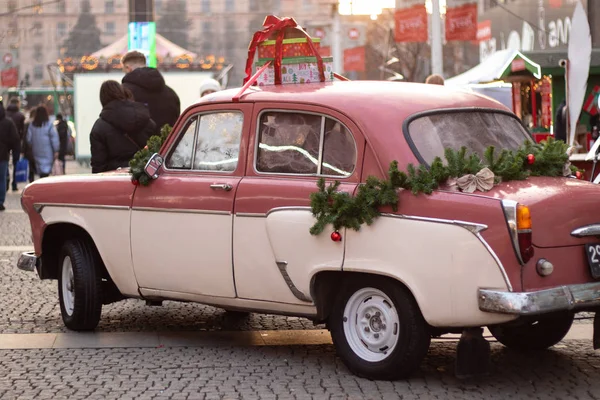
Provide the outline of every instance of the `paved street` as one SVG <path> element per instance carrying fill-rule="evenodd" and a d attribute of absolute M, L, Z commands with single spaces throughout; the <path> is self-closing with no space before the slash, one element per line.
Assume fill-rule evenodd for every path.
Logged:
<path fill-rule="evenodd" d="M 102 321 L 95 333 L 81 334 L 66 331 L 60 319 L 56 281 L 39 281 L 35 274 L 16 270 L 15 265 L 19 252 L 32 247 L 27 217 L 19 207 L 19 193 L 10 192 L 7 204 L 8 212 L 0 213 L 0 386 L 0 399 L 238 399 L 396 399 L 600 399 L 600 355 L 592 349 L 590 320 L 578 320 L 568 339 L 548 351 L 532 356 L 511 351 L 496 343 L 492 342 L 493 370 L 490 376 L 472 381 L 460 381 L 454 378 L 455 339 L 442 339 L 434 342 L 420 372 L 410 380 L 394 382 L 375 382 L 354 377 L 335 355 L 328 332 L 306 319 L 253 314 L 247 317 L 231 316 L 217 308 L 187 303 L 165 302 L 164 307 L 148 307 L 140 300 L 129 300 L 103 307 Z M 68 169 L 73 172 L 86 172 L 85 168 L 70 163 Z"/>

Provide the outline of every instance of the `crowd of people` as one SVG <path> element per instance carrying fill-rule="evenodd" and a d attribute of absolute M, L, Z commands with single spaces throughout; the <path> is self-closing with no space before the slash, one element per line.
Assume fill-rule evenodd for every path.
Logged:
<path fill-rule="evenodd" d="M 157 69 L 146 67 L 146 58 L 140 51 L 130 51 L 121 60 L 125 75 L 120 83 L 113 80 L 105 81 L 101 86 L 99 94 L 102 110 L 90 133 L 90 144 L 92 173 L 100 173 L 126 167 L 136 152 L 145 147 L 148 140 L 152 135 L 158 134 L 164 125 L 174 125 L 180 114 L 180 100 L 176 93 L 166 84 L 164 78 Z M 61 114 L 57 114 L 53 122 L 45 105 L 40 105 L 30 110 L 27 117 L 20 110 L 19 99 L 12 98 L 6 110 L 0 100 L 0 211 L 3 211 L 7 191 L 12 187 L 13 192 L 18 190 L 17 183 L 18 163 L 27 160 L 28 170 L 27 180 L 32 183 L 37 175 L 39 178 L 66 173 L 66 157 L 72 150 L 72 146 L 70 128 Z M 220 84 L 215 79 L 207 79 L 201 84 L 200 97 L 221 90 Z M 9 164 L 12 153 L 13 173 L 9 176 Z"/>

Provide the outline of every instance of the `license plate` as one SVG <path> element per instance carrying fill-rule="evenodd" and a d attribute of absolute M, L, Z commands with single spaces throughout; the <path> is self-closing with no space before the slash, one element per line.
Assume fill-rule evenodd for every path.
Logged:
<path fill-rule="evenodd" d="M 600 278 L 600 244 L 586 244 L 585 246 L 586 252 L 591 273 L 594 279 Z"/>

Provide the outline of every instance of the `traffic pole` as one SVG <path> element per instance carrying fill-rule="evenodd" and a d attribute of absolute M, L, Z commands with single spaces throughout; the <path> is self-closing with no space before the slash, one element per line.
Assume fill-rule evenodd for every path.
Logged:
<path fill-rule="evenodd" d="M 343 55 L 342 48 L 340 15 L 338 6 L 339 6 L 337 1 L 332 4 L 332 35 L 333 33 L 332 44 L 333 68 L 334 72 L 341 74 L 344 73 L 343 68 Z"/>
<path fill-rule="evenodd" d="M 441 23 L 440 9 L 439 0 L 431 0 L 432 9 L 431 28 L 432 35 L 431 40 L 432 73 L 443 76 L 443 65 L 442 46 Z"/>

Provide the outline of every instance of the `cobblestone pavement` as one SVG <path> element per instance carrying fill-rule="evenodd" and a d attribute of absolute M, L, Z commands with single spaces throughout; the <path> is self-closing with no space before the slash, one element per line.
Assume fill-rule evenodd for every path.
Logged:
<path fill-rule="evenodd" d="M 565 344 L 534 357 L 513 352 L 497 344 L 492 344 L 493 371 L 490 376 L 468 381 L 454 379 L 454 343 L 434 343 L 420 370 L 412 379 L 397 382 L 371 381 L 353 376 L 336 357 L 331 346 L 235 347 L 136 349 L 44 350 L 0 351 L 0 399 L 270 399 L 549 399 L 600 399 L 598 372 L 600 361 L 588 342 L 570 341 Z"/>
<path fill-rule="evenodd" d="M 268 330 L 323 329 L 321 325 L 316 326 L 310 321 L 303 318 L 256 314 L 243 317 L 231 315 L 217 308 L 197 304 L 165 301 L 162 307 L 150 307 L 140 300 L 131 299 L 104 306 L 101 321 L 97 331 L 153 331 L 240 330 Z M 15 268 L 19 252 L 0 252 L 0 333 L 37 333 L 66 332 L 60 316 L 58 297 L 57 281 L 40 281 L 35 273 L 28 273 Z M 32 246 L 30 226 L 26 214 L 20 211 L 20 192 L 9 192 L 5 204 L 9 212 L 0 214 L 0 246 Z M 76 173 L 85 173 L 89 170 L 71 161 L 67 166 L 67 170 Z M 23 189 L 25 185 L 20 183 L 19 188 Z"/>

